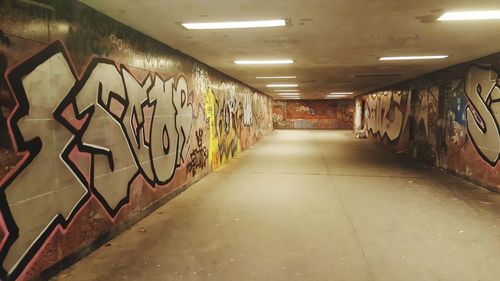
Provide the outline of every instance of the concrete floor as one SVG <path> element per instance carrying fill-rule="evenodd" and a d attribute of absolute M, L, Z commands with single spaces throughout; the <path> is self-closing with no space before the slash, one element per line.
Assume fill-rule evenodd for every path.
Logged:
<path fill-rule="evenodd" d="M 382 146 L 355 139 L 350 131 L 277 131 L 222 168 L 212 173 L 136 225 L 113 240 L 111 246 L 101 248 L 58 276 L 53 280 L 225 280 L 230 281 L 259 280 L 363 280 L 482 280 L 500 280 L 500 196 L 421 164 L 413 164 Z"/>

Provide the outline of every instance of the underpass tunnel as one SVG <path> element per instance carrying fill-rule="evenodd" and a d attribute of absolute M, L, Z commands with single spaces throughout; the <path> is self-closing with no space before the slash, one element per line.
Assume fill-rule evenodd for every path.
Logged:
<path fill-rule="evenodd" d="M 45 0 L 3 0 L 0 9 L 0 280 L 360 280 L 500 280 L 500 37 L 493 32 L 500 29 L 500 10 L 497 1 L 330 1 L 320 0 L 248 1 L 151 0 L 147 1 Z"/>

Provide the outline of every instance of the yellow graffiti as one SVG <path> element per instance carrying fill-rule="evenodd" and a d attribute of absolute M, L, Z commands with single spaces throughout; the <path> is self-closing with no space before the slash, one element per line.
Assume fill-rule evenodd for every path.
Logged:
<path fill-rule="evenodd" d="M 219 97 L 210 89 L 205 92 L 205 114 L 210 131 L 210 136 L 209 155 L 208 160 L 211 165 L 212 169 L 217 169 L 231 159 L 239 155 L 242 149 L 241 147 L 240 138 L 243 121 L 243 115 L 241 109 L 237 105 L 233 96 L 223 93 Z"/>
<path fill-rule="evenodd" d="M 212 164 L 212 169 L 216 169 L 219 165 L 218 156 L 218 145 L 219 147 L 218 137 L 216 136 L 215 106 L 215 95 L 212 90 L 208 89 L 205 95 L 205 115 L 207 119 L 209 126 L 209 132 L 210 140 L 209 151 L 208 162 Z"/>

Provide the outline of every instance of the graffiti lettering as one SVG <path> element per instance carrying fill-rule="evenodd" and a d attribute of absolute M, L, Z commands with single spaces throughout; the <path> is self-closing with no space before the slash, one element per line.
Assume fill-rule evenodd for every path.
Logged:
<path fill-rule="evenodd" d="M 393 141 L 399 137 L 402 130 L 407 121 L 410 104 L 409 94 L 406 92 L 387 91 L 382 93 L 374 94 L 369 95 L 367 99 L 367 108 L 368 112 L 367 121 L 367 126 L 372 134 L 379 134 L 382 136 L 387 136 L 389 140 Z M 402 102 L 402 98 L 403 94 L 406 98 L 404 102 Z"/>
<path fill-rule="evenodd" d="M 484 160 L 493 166 L 497 163 L 500 153 L 500 130 L 499 126 L 500 120 L 500 85 L 498 81 L 498 73 L 491 69 L 478 66 L 471 66 L 467 73 L 465 85 L 465 90 L 469 103 L 466 114 L 467 118 L 467 127 L 468 133 L 475 147 Z"/>
<path fill-rule="evenodd" d="M 53 45 L 39 55 L 28 60 L 8 74 L 8 82 L 19 104 L 9 119 L 9 126 L 15 147 L 23 156 L 21 161 L 2 182 L 1 207 L 3 217 L 9 232 L 5 244 L 0 253 L 0 259 L 2 266 L 2 277 L 19 274 L 20 266 L 26 264 L 42 242 L 57 225 L 65 227 L 83 203 L 88 197 L 88 189 L 80 184 L 71 172 L 71 170 L 55 151 L 65 151 L 68 157 L 80 155 L 82 165 L 88 160 L 83 152 L 72 148 L 71 134 L 57 124 L 53 117 L 53 111 L 74 85 L 77 77 L 67 63 L 66 54 L 56 51 L 57 47 Z M 58 68 L 57 72 L 51 71 L 51 68 Z M 53 89 L 51 85 L 57 85 L 57 89 Z M 49 97 L 43 93 L 50 93 Z"/>
<path fill-rule="evenodd" d="M 208 151 L 207 147 L 203 146 L 203 131 L 204 130 L 200 129 L 194 134 L 196 134 L 197 146 L 190 154 L 190 159 L 187 165 L 188 172 L 190 172 L 194 177 L 196 174 L 197 170 L 200 170 L 205 168 L 207 164 L 208 156 Z"/>
<path fill-rule="evenodd" d="M 196 62 L 193 66 L 192 71 L 192 75 L 194 82 L 194 91 L 197 93 L 206 93 L 210 88 L 210 84 L 211 84 L 207 70 L 197 63 Z"/>
<path fill-rule="evenodd" d="M 356 133 L 357 133 L 362 130 L 362 103 L 358 98 L 355 102 L 355 108 L 354 125 L 354 129 Z"/>
<path fill-rule="evenodd" d="M 182 69 L 180 65 L 169 58 L 165 56 L 158 55 L 151 52 L 147 52 L 145 56 L 145 58 L 144 62 L 146 66 L 155 68 L 159 68 L 169 70 L 173 70 L 173 69 L 177 70 Z"/>
<path fill-rule="evenodd" d="M 286 107 L 287 103 L 284 101 L 277 100 L 273 102 L 273 111 L 272 115 L 273 127 L 276 128 L 286 128 L 285 116 L 286 112 Z"/>
<path fill-rule="evenodd" d="M 311 108 L 307 106 L 305 106 L 301 105 L 297 107 L 296 111 L 299 112 L 304 112 L 309 114 L 310 115 L 315 115 L 315 113 L 314 109 Z"/>
<path fill-rule="evenodd" d="M 258 95 L 254 93 L 252 101 L 252 108 L 254 128 L 253 129 L 253 139 L 255 142 L 263 138 L 263 136 L 273 128 L 269 125 L 272 124 L 272 100 L 268 99 L 262 95 Z"/>
<path fill-rule="evenodd" d="M 240 148 L 239 145 L 239 140 L 238 136 L 241 128 L 241 121 L 236 119 L 240 116 L 239 115 L 236 99 L 236 90 L 234 85 L 223 82 L 218 88 L 218 93 L 215 102 L 215 135 L 218 145 L 215 157 L 217 164 L 223 164 L 228 159 L 233 158 Z"/>
<path fill-rule="evenodd" d="M 2 267 L 1 278 L 15 278 L 39 249 L 56 227 L 66 228 L 78 211 L 91 196 L 95 196 L 113 219 L 124 204 L 128 204 L 131 183 L 140 173 L 154 188 L 156 184 L 166 184 L 173 178 L 176 168 L 186 161 L 192 118 L 192 107 L 188 100 L 188 87 L 186 79 L 182 76 L 165 80 L 156 74 L 151 74 L 140 84 L 123 65 L 119 70 L 112 60 L 93 59 L 80 79 L 77 77 L 62 43 L 56 41 L 36 55 L 15 68 L 8 75 L 8 84 L 18 103 L 9 120 L 9 128 L 17 151 L 24 156 L 22 160 L 1 183 L 0 207 L 8 232 L 6 241 L 0 252 L 0 260 Z"/>
<path fill-rule="evenodd" d="M 250 127 L 252 124 L 253 115 L 252 110 L 252 98 L 251 94 L 245 94 L 243 98 L 243 122 L 244 126 Z"/>
<path fill-rule="evenodd" d="M 109 35 L 109 38 L 112 44 L 114 44 L 118 49 L 119 50 L 124 52 L 125 54 L 133 56 L 137 54 L 136 53 L 129 43 L 120 38 L 117 37 L 117 35 L 113 34 L 113 33 Z"/>

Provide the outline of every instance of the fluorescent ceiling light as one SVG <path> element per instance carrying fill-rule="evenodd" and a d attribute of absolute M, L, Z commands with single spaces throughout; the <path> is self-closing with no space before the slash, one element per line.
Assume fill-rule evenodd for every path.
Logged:
<path fill-rule="evenodd" d="M 440 16 L 437 20 L 440 21 L 450 21 L 473 20 L 487 20 L 500 19 L 500 10 L 493 10 L 489 11 L 474 11 L 452 12 L 447 12 Z"/>
<path fill-rule="evenodd" d="M 268 84 L 267 87 L 271 87 L 269 88 L 276 87 L 298 87 L 298 85 L 296 84 Z"/>
<path fill-rule="evenodd" d="M 430 56 L 402 56 L 386 57 L 382 57 L 378 59 L 381 61 L 402 60 L 419 60 L 438 59 L 443 59 L 448 57 L 448 55 L 434 55 Z"/>
<path fill-rule="evenodd" d="M 331 99 L 340 98 L 347 97 L 347 95 L 337 95 L 335 96 L 326 96 L 325 99 Z"/>
<path fill-rule="evenodd" d="M 256 65 L 275 64 L 290 64 L 294 63 L 294 61 L 290 59 L 284 59 L 282 60 L 235 60 L 234 62 L 235 64 L 250 65 Z"/>
<path fill-rule="evenodd" d="M 296 89 L 289 89 L 285 90 L 281 89 L 282 90 L 272 90 L 275 92 L 297 92 L 300 90 Z"/>
<path fill-rule="evenodd" d="M 253 28 L 276 27 L 286 26 L 286 21 L 282 19 L 277 20 L 270 20 L 248 21 L 242 21 L 220 22 L 216 22 L 194 23 L 181 23 L 187 29 L 194 29 L 198 30 L 209 29 L 232 29 Z"/>
<path fill-rule="evenodd" d="M 263 76 L 259 77 L 256 77 L 256 79 L 294 79 L 297 77 L 295 76 Z"/>

